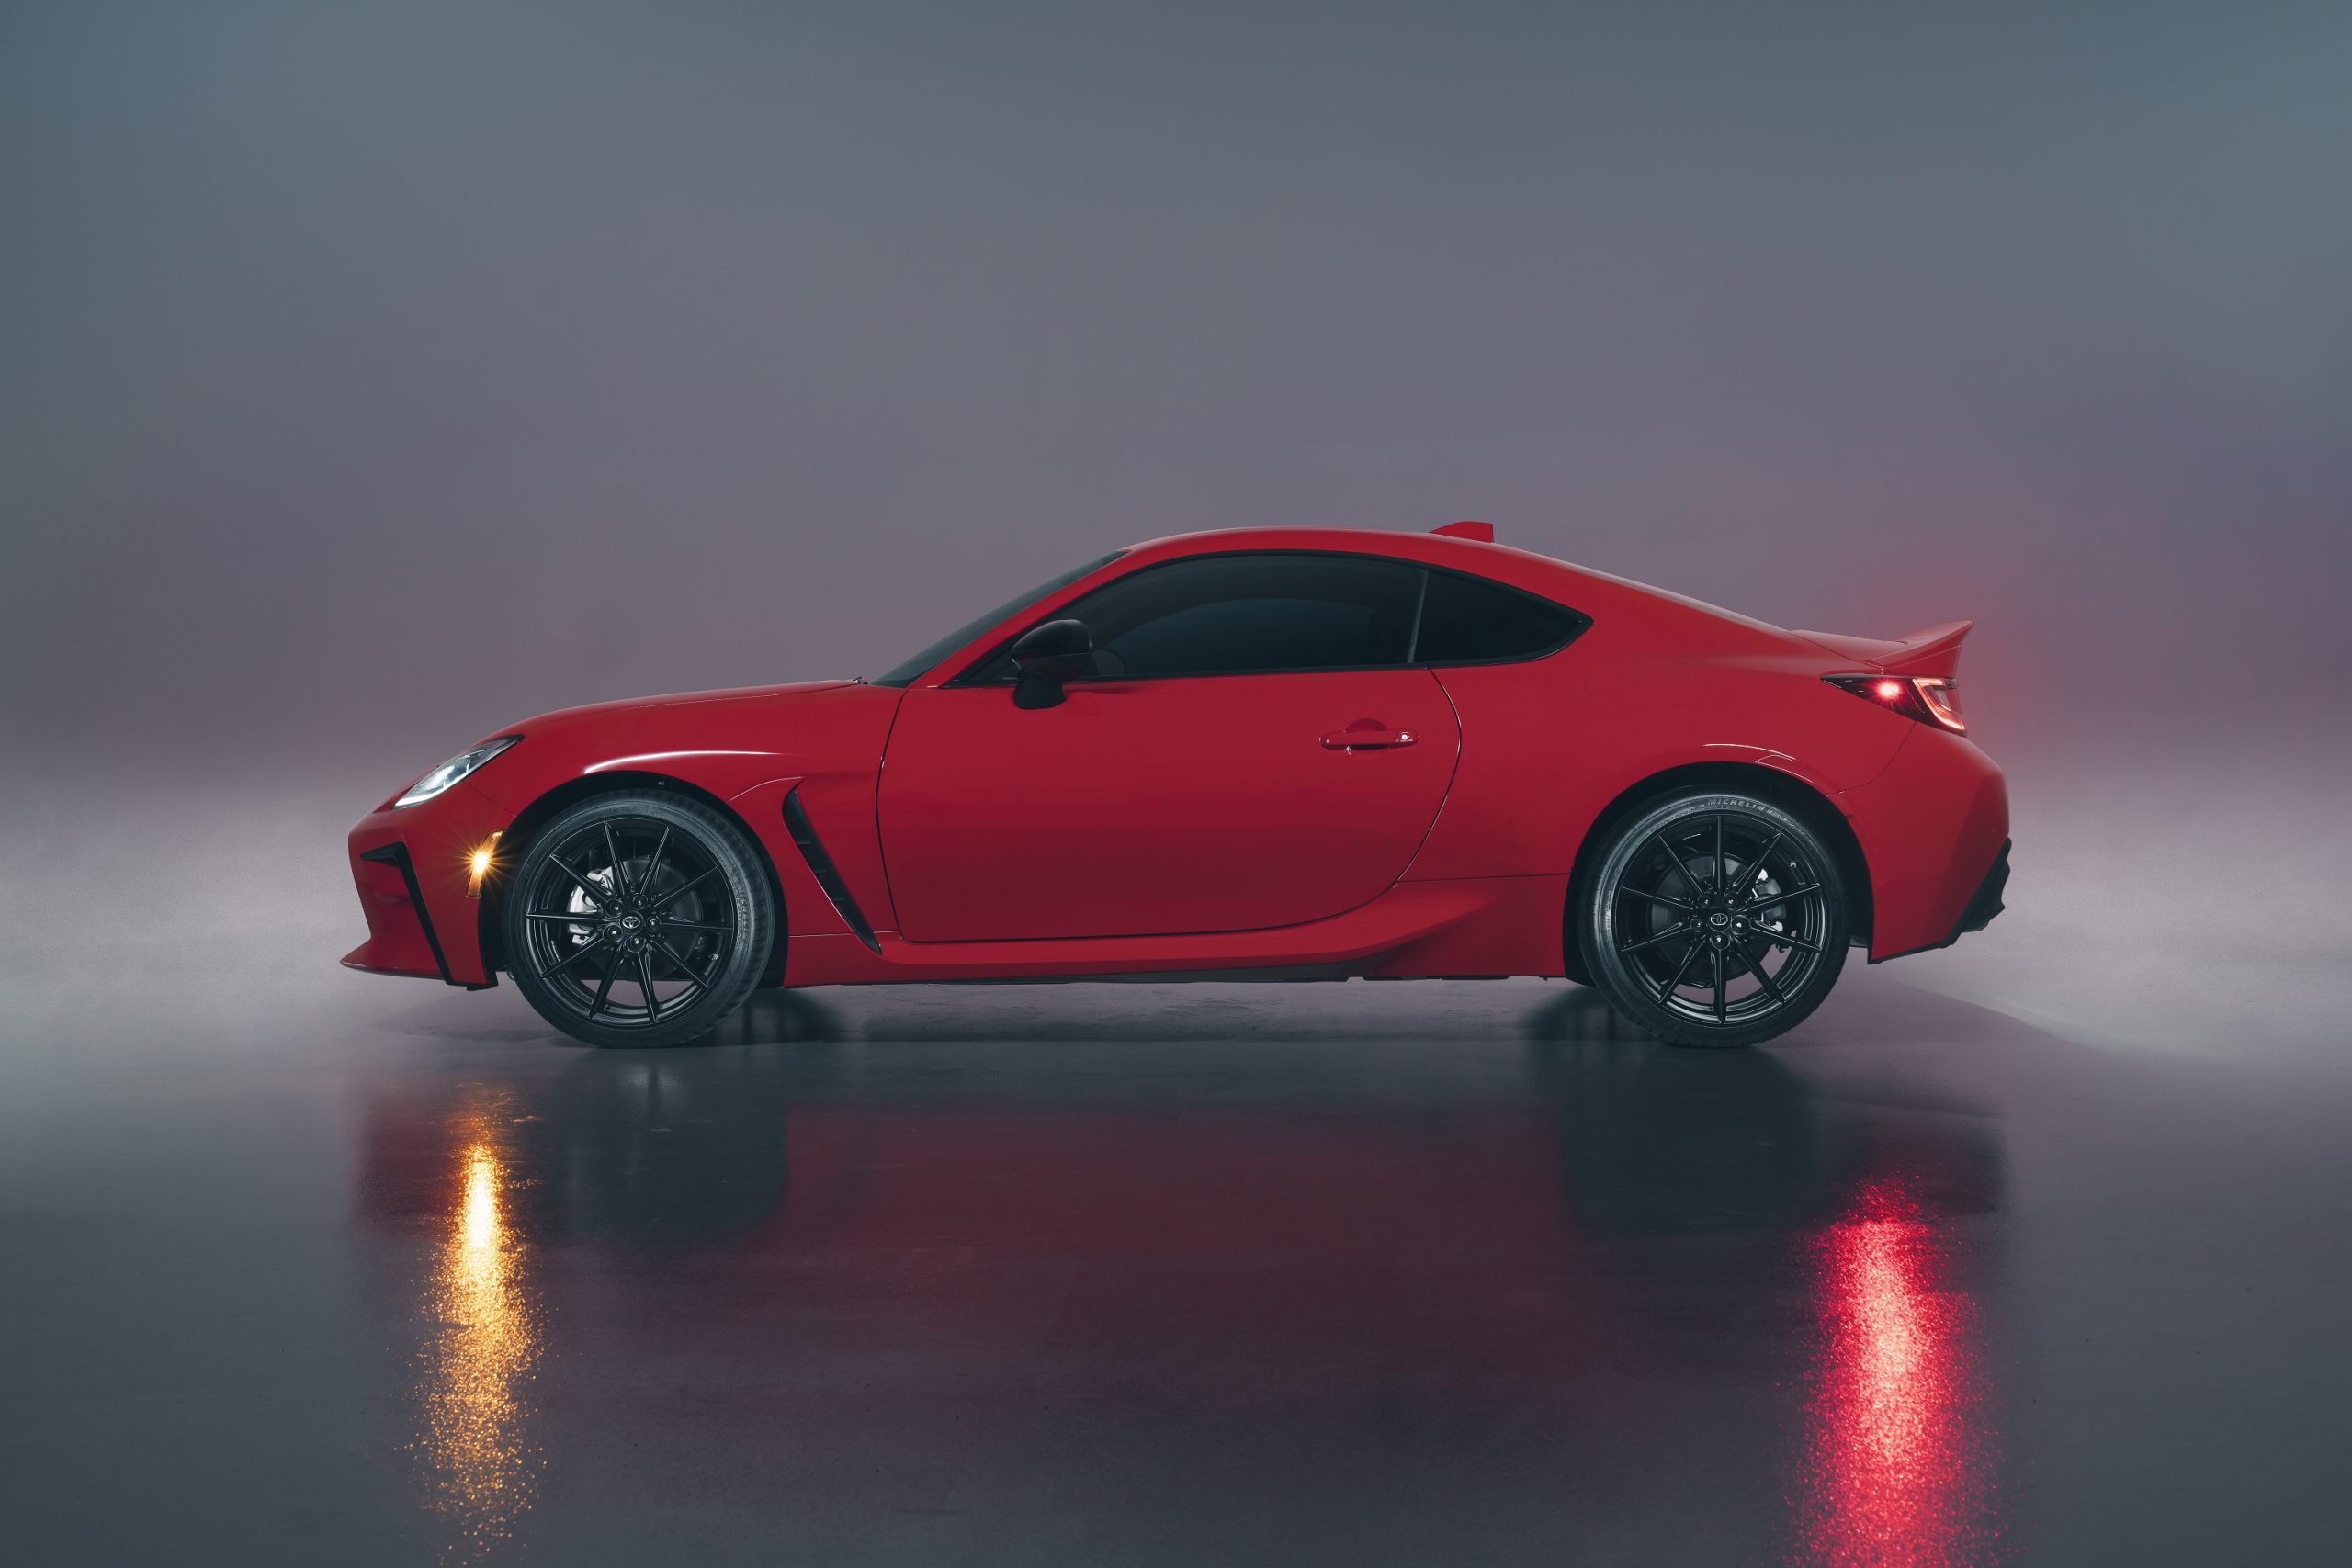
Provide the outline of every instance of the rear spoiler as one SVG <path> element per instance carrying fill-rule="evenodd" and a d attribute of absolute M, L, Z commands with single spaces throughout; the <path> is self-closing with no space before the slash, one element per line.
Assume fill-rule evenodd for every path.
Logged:
<path fill-rule="evenodd" d="M 1795 634 L 1874 671 L 1898 675 L 1951 677 L 1955 672 L 1961 645 L 1975 623 L 1960 621 L 1936 625 L 1892 640 L 1857 637 L 1804 630 Z"/>
<path fill-rule="evenodd" d="M 1962 643 L 1975 624 L 1972 621 L 1958 621 L 1937 625 L 1910 634 L 1898 640 L 1898 649 L 1881 661 L 1883 672 L 1899 675 L 1951 677 L 1955 672 Z"/>

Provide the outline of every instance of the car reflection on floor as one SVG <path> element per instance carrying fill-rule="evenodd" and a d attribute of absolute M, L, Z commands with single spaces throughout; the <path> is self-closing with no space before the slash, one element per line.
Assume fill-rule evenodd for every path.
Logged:
<path fill-rule="evenodd" d="M 1487 1049 L 1366 1047 L 1347 1039 L 1103 1041 L 1024 1039 L 1021 1012 L 956 1039 L 852 1037 L 827 1005 L 790 993 L 759 998 L 735 1045 L 665 1053 L 514 1054 L 514 1068 L 378 1089 L 368 1100 L 358 1214 L 372 1230 L 412 1233 L 434 1258 L 399 1306 L 426 1326 L 409 1366 L 420 1488 L 461 1556 L 528 1534 L 534 1501 L 683 1382 L 720 1389 L 695 1414 L 752 1450 L 795 1425 L 967 1495 L 991 1446 L 938 1445 L 958 1423 L 1033 1454 L 1045 1428 L 1150 1435 L 1155 1421 L 1239 1432 L 1343 1415 L 1374 1445 L 1408 1450 L 1464 1423 L 1534 1446 L 1638 1440 L 1663 1387 L 1734 1388 L 1723 1418 L 1770 1455 L 1721 1504 L 1791 1560 L 1860 1563 L 1967 1561 L 1999 1528 L 1994 1404 L 1981 1373 L 1993 1327 L 1969 1288 L 1986 1262 L 1959 1224 L 2000 1203 L 1998 1122 L 1963 1104 L 1830 1098 L 1780 1055 L 1669 1051 L 1627 1037 L 1590 997 L 1572 992 L 1532 1013 L 1519 1043 Z M 786 1493 L 844 1484 L 824 1459 L 785 1445 L 770 1481 Z"/>

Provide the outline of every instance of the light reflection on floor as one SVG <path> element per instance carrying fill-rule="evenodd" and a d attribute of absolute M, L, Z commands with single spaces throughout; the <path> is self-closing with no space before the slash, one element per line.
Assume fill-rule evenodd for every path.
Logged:
<path fill-rule="evenodd" d="M 929 1041 L 928 1008 L 901 1010 L 863 1041 L 839 1008 L 794 996 L 752 1010 L 744 1043 L 672 1053 L 503 1049 L 458 1077 L 399 1074 L 368 1100 L 358 1218 L 385 1234 L 438 1235 L 435 1337 L 417 1404 L 435 1504 L 460 1554 L 500 1560 L 566 1542 L 561 1521 L 606 1501 L 616 1461 L 654 1490 L 696 1483 L 650 1450 L 623 1461 L 616 1435 L 680 1420 L 783 1495 L 887 1519 L 942 1517 L 933 1474 L 959 1475 L 1017 1535 L 1042 1526 L 1059 1487 L 1117 1493 L 1132 1456 L 1190 1440 L 1133 1436 L 1139 1416 L 1223 1444 L 1338 1423 L 1363 1436 L 1322 1450 L 1341 1465 L 1454 1462 L 1419 1434 L 1480 1433 L 1487 1465 L 1590 1472 L 1586 1444 L 1649 1418 L 1625 1369 L 1701 1369 L 1772 1445 L 1730 1489 L 1694 1558 L 1794 1534 L 1800 1561 L 1943 1565 L 1982 1538 L 1979 1408 L 1958 1397 L 1975 1317 L 1951 1302 L 1937 1235 L 2000 1204 L 1998 1126 L 1968 1103 L 1915 1091 L 1901 1107 L 1822 1097 L 1812 1076 L 1770 1053 L 1674 1053 L 1623 1036 L 1584 996 L 1570 993 L 1520 1016 L 1521 1043 L 1384 1046 L 1357 1036 L 1378 1014 L 1283 1044 L 1186 1037 L 1175 1021 L 1057 1015 L 1036 1005 L 940 1009 L 956 1038 Z M 827 1431 L 871 1461 L 854 1474 L 803 1445 Z M 965 1450 L 964 1422 L 996 1434 L 978 1453 Z"/>
<path fill-rule="evenodd" d="M 1981 1375 L 1976 1304 L 1947 1280 L 1946 1239 L 1897 1178 L 1881 1177 L 1864 1187 L 1843 1215 L 1815 1240 L 1820 1342 L 1806 1458 L 1805 1536 L 1798 1560 L 1836 1568 L 1938 1568 L 1992 1561 L 1986 1397 Z"/>
<path fill-rule="evenodd" d="M 462 1559 L 479 1555 L 509 1537 L 518 1517 L 531 1506 L 541 1457 L 530 1438 L 528 1384 L 538 1359 L 541 1336 L 536 1302 L 525 1276 L 523 1246 L 505 1215 L 509 1179 L 492 1116 L 479 1105 L 465 1113 L 453 1186 L 454 1201 L 424 1307 L 438 1327 L 427 1347 L 415 1393 L 420 1424 L 418 1442 L 435 1509 L 447 1524 L 450 1553 Z"/>
<path fill-rule="evenodd" d="M 1863 975 L 1831 1020 L 1765 1053 L 1668 1052 L 1623 1034 L 1585 993 L 1528 986 L 961 988 L 763 998 L 707 1050 L 592 1053 L 549 1037 L 510 995 L 420 997 L 380 1025 L 74 1038 L 0 1106 L 0 1340 L 21 1348 L 0 1389 L 0 1560 L 47 1562 L 182 1562 L 191 1540 L 238 1563 L 766 1562 L 1417 1567 L 1428 1562 L 1897 1564 L 2335 1561 L 2345 1365 L 2326 1353 L 2344 1300 L 2313 1269 L 2337 1261 L 2348 1073 L 2302 1078 L 2137 1066 Z"/>

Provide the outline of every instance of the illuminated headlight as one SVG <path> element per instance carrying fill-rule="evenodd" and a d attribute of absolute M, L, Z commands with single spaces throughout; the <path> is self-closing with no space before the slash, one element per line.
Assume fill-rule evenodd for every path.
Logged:
<path fill-rule="evenodd" d="M 502 738 L 452 758 L 429 772 L 392 803 L 396 808 L 413 806 L 434 798 L 464 779 L 521 739 L 518 735 Z"/>

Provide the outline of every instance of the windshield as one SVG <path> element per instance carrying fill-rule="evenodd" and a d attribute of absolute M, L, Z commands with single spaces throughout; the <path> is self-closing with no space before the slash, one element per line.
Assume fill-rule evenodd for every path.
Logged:
<path fill-rule="evenodd" d="M 1116 551 L 1060 574 L 1044 583 L 993 608 L 928 646 L 884 673 L 872 679 L 869 684 L 904 688 L 944 658 L 999 623 L 1012 617 L 1020 611 L 1117 559 L 1125 551 Z"/>

